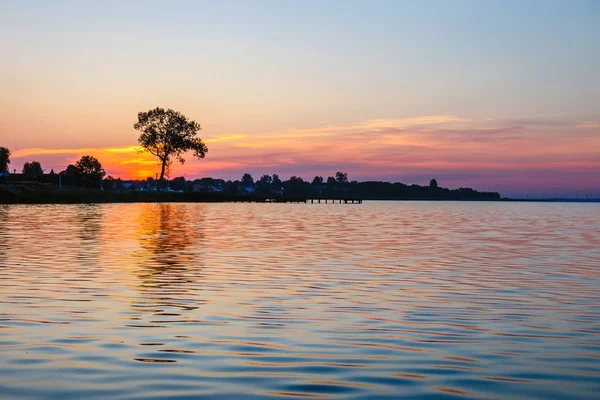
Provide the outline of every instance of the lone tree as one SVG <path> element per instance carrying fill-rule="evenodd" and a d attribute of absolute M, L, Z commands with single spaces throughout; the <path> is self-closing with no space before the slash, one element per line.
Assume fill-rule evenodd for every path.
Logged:
<path fill-rule="evenodd" d="M 4 173 L 8 172 L 8 166 L 10 163 L 10 156 L 11 154 L 9 149 L 5 147 L 0 147 L 0 173 Z"/>
<path fill-rule="evenodd" d="M 41 166 L 41 164 L 37 161 L 34 161 L 30 162 L 26 162 L 23 167 L 22 172 L 25 177 L 29 179 L 38 179 L 42 177 L 44 171 Z"/>
<path fill-rule="evenodd" d="M 171 109 L 156 108 L 145 112 L 138 112 L 138 122 L 133 125 L 135 129 L 141 131 L 138 141 L 141 147 L 146 151 L 160 159 L 161 167 L 160 182 L 163 182 L 164 176 L 169 174 L 173 159 L 177 159 L 182 165 L 185 161 L 182 155 L 189 150 L 193 151 L 194 156 L 198 158 L 204 158 L 208 150 L 204 142 L 197 136 L 197 132 L 201 129 L 200 125 L 194 121 L 190 121 L 184 115 Z"/>
<path fill-rule="evenodd" d="M 99 160 L 92 156 L 87 155 L 81 157 L 80 160 L 76 162 L 75 166 L 79 172 L 79 176 L 89 182 L 92 186 L 96 187 L 100 187 L 102 180 L 106 173 Z"/>
<path fill-rule="evenodd" d="M 438 184 L 436 180 L 437 179 L 431 179 L 430 184 L 429 182 L 429 187 L 433 189 L 437 189 L 438 188 Z"/>

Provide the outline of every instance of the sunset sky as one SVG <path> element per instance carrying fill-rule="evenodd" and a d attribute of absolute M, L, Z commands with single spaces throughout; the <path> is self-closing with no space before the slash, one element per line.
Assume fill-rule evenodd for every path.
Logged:
<path fill-rule="evenodd" d="M 160 172 L 156 159 L 136 151 L 138 132 L 132 128 L 138 113 L 158 106 L 174 109 L 203 125 L 200 134 L 210 149 L 205 159 L 176 164 L 170 177 L 239 179 L 244 172 L 259 175 L 278 173 L 283 179 L 295 174 L 311 181 L 315 175 L 330 176 L 345 170 L 351 180 L 385 180 L 424 184 L 435 177 L 441 186 L 496 190 L 507 196 L 600 196 L 600 1 L 171 1 L 0 1 L 0 144 L 13 152 L 10 168 L 20 171 L 25 161 L 39 160 L 46 170 L 60 171 L 86 153 L 98 157 L 110 176 L 125 178 L 144 178 Z"/>

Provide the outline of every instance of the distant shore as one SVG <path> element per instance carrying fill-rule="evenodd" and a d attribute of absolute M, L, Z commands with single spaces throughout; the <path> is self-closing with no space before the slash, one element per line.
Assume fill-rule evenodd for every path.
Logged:
<path fill-rule="evenodd" d="M 310 203 L 313 198 L 315 203 L 319 197 L 290 196 L 270 196 L 250 194 L 239 194 L 235 195 L 223 193 L 189 192 L 172 192 L 120 191 L 107 191 L 78 188 L 71 188 L 67 189 L 35 190 L 0 190 L 0 204 L 82 204 L 105 203 L 138 203 L 171 202 L 290 202 L 306 202 Z M 514 199 L 510 198 L 488 199 L 470 199 L 415 197 L 406 198 L 396 197 L 375 197 L 367 196 L 362 198 L 338 196 L 321 197 L 323 203 L 325 199 L 332 200 L 342 200 L 405 201 L 467 201 L 471 202 L 490 201 L 496 202 L 500 201 L 507 202 L 600 202 L 600 199 Z"/>

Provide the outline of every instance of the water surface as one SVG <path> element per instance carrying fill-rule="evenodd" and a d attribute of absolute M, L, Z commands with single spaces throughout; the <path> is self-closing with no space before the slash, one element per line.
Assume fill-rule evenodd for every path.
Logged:
<path fill-rule="evenodd" d="M 126 204 L 26 206 L 0 206 L 0 396 L 15 398 L 280 398 L 309 397 L 332 398 L 596 398 L 600 388 L 600 204 L 409 202 L 366 202 L 361 205 L 303 204 Z"/>

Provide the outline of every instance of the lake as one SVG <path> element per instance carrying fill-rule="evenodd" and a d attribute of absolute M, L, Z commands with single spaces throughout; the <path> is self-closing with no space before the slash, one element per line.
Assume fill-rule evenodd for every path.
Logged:
<path fill-rule="evenodd" d="M 600 204 L 472 202 L 366 202 L 360 205 L 328 204 L 123 204 L 34 206 L 0 205 L 0 398 L 300 398 L 304 397 L 356 399 L 439 398 L 597 398 L 600 387 Z"/>

